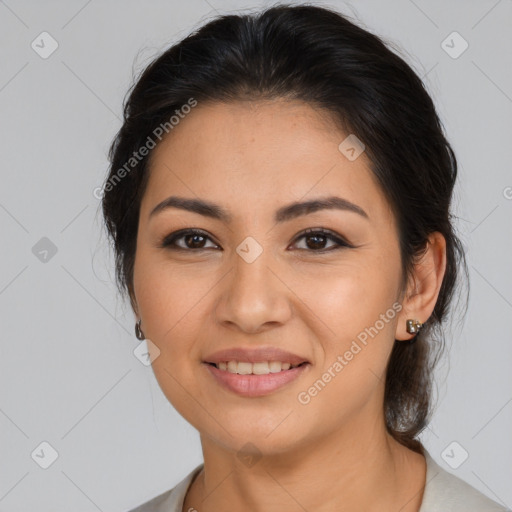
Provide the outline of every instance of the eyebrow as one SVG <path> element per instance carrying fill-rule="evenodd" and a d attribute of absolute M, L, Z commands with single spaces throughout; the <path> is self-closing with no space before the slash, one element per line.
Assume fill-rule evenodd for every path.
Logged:
<path fill-rule="evenodd" d="M 274 221 L 280 223 L 291 220 L 295 218 L 322 210 L 333 209 L 348 211 L 353 212 L 369 220 L 368 214 L 359 206 L 343 198 L 332 196 L 324 198 L 316 199 L 303 202 L 295 202 L 280 208 L 275 212 Z M 175 208 L 185 210 L 227 223 L 231 222 L 233 218 L 231 214 L 219 205 L 206 200 L 185 198 L 176 196 L 170 196 L 155 206 L 149 214 L 149 219 L 157 214 L 170 208 Z"/>

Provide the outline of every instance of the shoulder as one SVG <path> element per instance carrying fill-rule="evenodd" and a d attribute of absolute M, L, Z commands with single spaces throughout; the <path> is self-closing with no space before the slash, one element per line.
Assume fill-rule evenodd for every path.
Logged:
<path fill-rule="evenodd" d="M 427 468 L 426 483 L 424 491 L 423 500 L 419 512 L 506 512 L 510 510 L 494 501 L 461 479 L 450 473 L 437 464 L 425 449 L 424 454 L 427 464 Z"/>
<path fill-rule="evenodd" d="M 194 478 L 200 471 L 203 467 L 202 463 L 193 470 L 181 481 L 173 488 L 141 504 L 135 508 L 126 512 L 182 512 L 183 502 L 188 489 Z"/>

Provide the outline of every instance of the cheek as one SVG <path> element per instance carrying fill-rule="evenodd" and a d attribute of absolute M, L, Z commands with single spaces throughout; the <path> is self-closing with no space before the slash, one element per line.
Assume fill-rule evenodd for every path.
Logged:
<path fill-rule="evenodd" d="M 317 269 L 309 275 L 305 274 L 294 285 L 298 295 L 324 325 L 329 339 L 341 341 L 356 337 L 362 330 L 374 324 L 376 320 L 390 308 L 396 298 L 394 293 L 398 278 L 392 265 L 384 265 L 382 258 L 375 258 L 368 254 L 344 262 L 340 265 Z"/>
<path fill-rule="evenodd" d="M 304 424 L 315 421 L 315 417 L 325 418 L 328 410 L 329 419 L 323 427 L 328 428 L 327 424 L 344 424 L 363 407 L 370 406 L 377 415 L 382 405 L 381 393 L 383 389 L 385 371 L 393 345 L 397 311 L 393 306 L 395 298 L 392 292 L 394 283 L 381 272 L 354 266 L 351 273 L 335 276 L 325 283 L 322 293 L 310 292 L 307 301 L 315 305 L 315 313 L 322 321 L 316 323 L 316 335 L 319 336 L 318 365 L 301 390 L 298 413 Z M 322 337 L 320 332 L 329 334 Z M 330 328 L 324 330 L 324 324 Z"/>
<path fill-rule="evenodd" d="M 215 280 L 211 275 L 203 278 L 196 276 L 191 272 L 183 272 L 176 267 L 168 268 L 164 265 L 152 265 L 145 273 L 145 281 L 139 284 L 139 292 L 138 299 L 146 325 L 150 326 L 150 331 L 155 340 L 162 350 L 189 350 L 188 340 L 194 338 L 194 332 L 202 323 L 200 319 L 205 317 L 204 306 L 206 302 L 203 297 L 215 284 Z M 178 344 L 173 340 L 179 340 Z"/>
<path fill-rule="evenodd" d="M 302 292 L 304 300 L 314 311 L 314 331 L 320 343 L 317 352 L 320 364 L 315 373 L 316 377 L 330 371 L 330 376 L 326 375 L 324 379 L 334 383 L 327 385 L 332 390 L 324 395 L 324 399 L 328 399 L 330 393 L 348 393 L 356 400 L 371 391 L 383 376 L 394 341 L 396 319 L 400 306 L 396 301 L 395 290 L 398 277 L 397 269 L 385 263 L 386 259 L 365 254 L 352 263 L 336 269 L 329 269 L 324 276 L 317 274 L 314 287 L 305 285 Z M 334 373 L 338 378 L 331 378 Z"/>
<path fill-rule="evenodd" d="M 161 390 L 176 410 L 193 424 L 207 421 L 202 416 L 202 409 L 196 404 L 205 402 L 200 396 L 202 392 L 197 385 L 197 373 L 199 369 L 201 332 L 201 328 L 207 317 L 205 294 L 215 285 L 215 280 L 211 275 L 202 278 L 194 274 L 191 266 L 186 271 L 164 263 L 152 261 L 139 275 L 137 295 L 143 321 L 148 327 L 144 332 L 155 346 L 152 353 L 152 368 Z M 143 261 L 141 257 L 140 264 L 143 269 Z M 192 395 L 196 400 L 190 400 Z"/>
<path fill-rule="evenodd" d="M 192 266 L 177 266 L 143 249 L 137 254 L 134 270 L 134 286 L 145 335 L 156 347 L 154 354 L 158 356 L 153 362 L 156 378 L 170 379 L 163 371 L 166 370 L 173 374 L 177 372 L 185 375 L 189 378 L 193 364 L 197 364 L 199 357 L 199 348 L 195 345 L 200 337 L 198 332 L 206 315 L 204 308 L 206 302 L 202 299 L 209 289 L 215 285 L 215 278 L 210 274 L 202 277 L 195 272 Z"/>

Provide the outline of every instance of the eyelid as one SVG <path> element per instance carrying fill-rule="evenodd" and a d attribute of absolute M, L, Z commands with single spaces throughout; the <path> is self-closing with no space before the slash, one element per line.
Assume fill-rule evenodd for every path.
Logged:
<path fill-rule="evenodd" d="M 356 248 L 347 239 L 340 235 L 335 232 L 325 228 L 317 227 L 319 228 L 308 228 L 299 233 L 294 239 L 294 243 L 299 239 L 307 235 L 317 234 L 321 234 L 338 244 L 338 248 L 344 248 L 342 247 L 351 248 Z M 322 250 L 315 251 L 311 250 L 308 252 L 322 252 Z M 332 249 L 325 249 L 324 252 L 327 252 Z"/>
<path fill-rule="evenodd" d="M 218 245 L 206 231 L 201 230 L 197 228 L 184 228 L 164 237 L 162 241 L 159 245 L 160 248 L 166 249 L 170 249 L 181 250 L 191 252 L 198 252 L 203 250 L 207 250 L 209 248 L 201 249 L 193 249 L 185 248 L 175 245 L 175 241 L 182 238 L 187 235 L 192 235 L 197 234 L 209 239 L 214 243 Z"/>
<path fill-rule="evenodd" d="M 308 228 L 297 234 L 292 243 L 292 245 L 296 244 L 298 240 L 309 235 L 320 234 L 334 242 L 337 246 L 326 249 L 313 250 L 303 249 L 298 250 L 314 253 L 326 253 L 336 249 L 349 248 L 356 248 L 346 238 L 326 228 L 319 227 L 317 228 Z M 187 252 L 201 252 L 212 248 L 199 248 L 195 249 L 185 248 L 176 245 L 175 242 L 187 235 L 191 235 L 196 234 L 204 237 L 210 240 L 216 245 L 218 245 L 207 232 L 197 228 L 184 228 L 164 237 L 159 247 L 164 249 L 181 250 Z"/>

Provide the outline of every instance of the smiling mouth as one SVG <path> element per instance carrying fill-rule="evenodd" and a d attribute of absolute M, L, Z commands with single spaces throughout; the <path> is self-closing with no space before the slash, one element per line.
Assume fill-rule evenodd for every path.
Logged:
<path fill-rule="evenodd" d="M 227 361 L 216 363 L 208 362 L 206 363 L 222 371 L 234 374 L 245 375 L 266 375 L 274 373 L 278 373 L 290 370 L 308 364 L 306 361 L 299 364 L 292 365 L 288 362 L 272 361 L 265 361 L 252 363 L 232 360 L 233 361 Z"/>
<path fill-rule="evenodd" d="M 288 362 L 266 361 L 251 363 L 244 361 L 236 361 L 220 361 L 219 363 L 207 362 L 202 363 L 214 380 L 226 390 L 245 398 L 253 398 L 266 396 L 288 386 L 310 370 L 311 365 L 307 360 L 293 366 Z"/>

